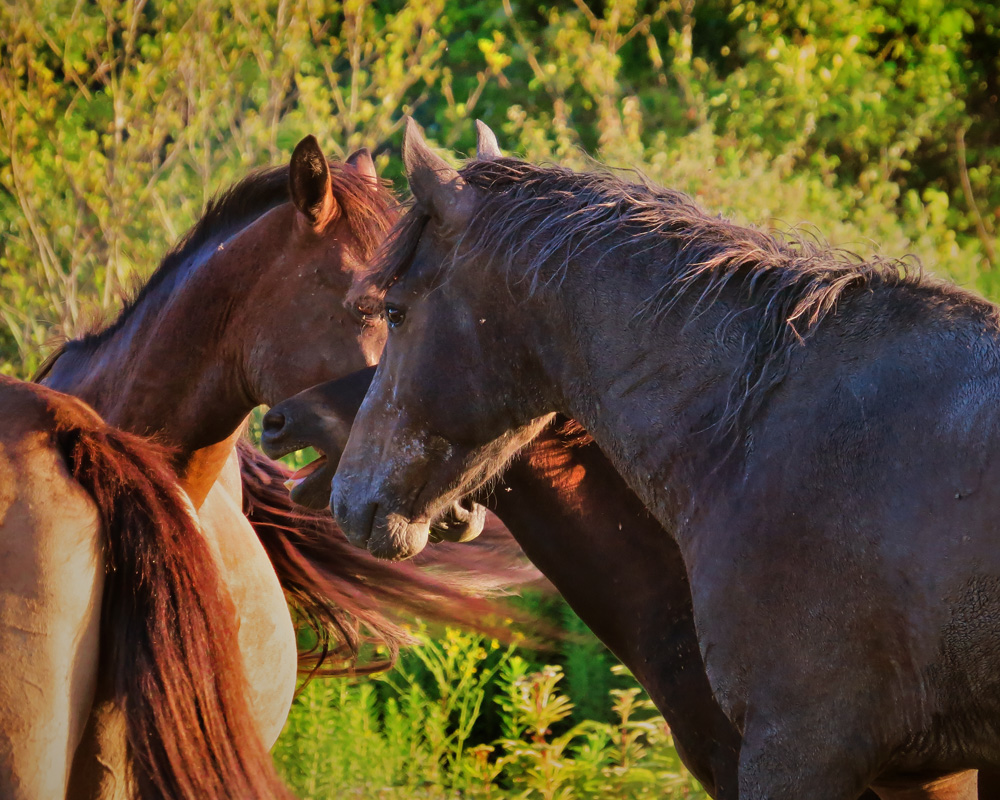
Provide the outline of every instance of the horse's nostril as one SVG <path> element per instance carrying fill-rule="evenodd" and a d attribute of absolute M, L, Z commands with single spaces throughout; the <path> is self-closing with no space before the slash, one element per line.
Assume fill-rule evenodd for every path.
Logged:
<path fill-rule="evenodd" d="M 271 409 L 264 417 L 262 421 L 262 428 L 264 432 L 269 434 L 274 435 L 281 431 L 286 422 L 285 416 L 281 413 Z"/>

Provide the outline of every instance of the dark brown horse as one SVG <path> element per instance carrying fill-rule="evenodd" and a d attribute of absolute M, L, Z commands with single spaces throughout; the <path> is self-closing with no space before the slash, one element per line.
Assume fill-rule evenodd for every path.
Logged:
<path fill-rule="evenodd" d="M 708 216 L 680 194 L 623 181 L 605 173 L 577 173 L 504 158 L 474 161 L 457 173 L 429 150 L 411 124 L 403 156 L 417 204 L 398 229 L 373 280 L 390 327 L 389 343 L 350 437 L 333 485 L 333 507 L 347 535 L 382 556 L 404 557 L 421 549 L 433 514 L 490 478 L 559 411 L 580 420 L 644 504 L 677 540 L 689 578 L 699 642 L 715 698 L 742 735 L 738 797 L 848 800 L 873 784 L 884 797 L 952 786 L 951 796 L 975 796 L 968 770 L 1000 766 L 1000 671 L 1000 557 L 993 541 L 998 479 L 1000 316 L 994 306 L 963 291 L 909 274 L 894 262 L 863 261 L 805 244 L 791 243 Z"/>
<path fill-rule="evenodd" d="M 96 694 L 103 683 L 122 711 L 121 726 L 131 769 L 120 776 L 114 795 L 168 798 L 288 797 L 277 777 L 249 704 L 232 603 L 219 577 L 223 566 L 199 529 L 163 448 L 107 426 L 84 402 L 43 387 L 0 377 L 0 573 L 0 795 L 11 800 L 61 800 L 94 795 L 79 792 L 79 773 L 89 767 L 81 750 Z"/>
<path fill-rule="evenodd" d="M 491 604 L 466 597 L 451 579 L 383 565 L 349 547 L 328 516 L 292 514 L 281 469 L 247 448 L 235 449 L 245 418 L 257 404 L 274 402 L 312 383 L 360 368 L 381 349 L 383 331 L 364 324 L 364 313 L 343 304 L 357 271 L 393 222 L 394 199 L 379 185 L 369 153 L 360 150 L 344 164 L 328 164 L 311 136 L 297 146 L 290 166 L 253 174 L 211 204 L 202 219 L 113 323 L 99 332 L 64 345 L 39 376 L 48 385 L 86 399 L 110 422 L 133 432 L 152 435 L 172 448 L 173 462 L 209 542 L 219 552 L 223 580 L 238 612 L 240 648 L 255 655 L 244 664 L 262 737 L 270 745 L 282 727 L 294 689 L 298 663 L 296 640 L 286 600 L 294 604 L 301 620 L 313 624 L 319 643 L 303 652 L 303 668 L 345 672 L 384 667 L 406 635 L 393 619 L 395 613 L 437 611 L 430 616 L 468 623 L 487 623 Z M 79 795 L 105 795 L 126 762 L 115 720 L 118 713 L 109 687 L 101 687 L 84 743 L 94 767 Z M 370 664 L 357 664 L 356 655 L 365 638 L 387 644 L 390 655 Z M 310 349 L 317 339 L 326 344 L 320 357 Z M 246 521 L 245 506 L 257 532 Z"/>

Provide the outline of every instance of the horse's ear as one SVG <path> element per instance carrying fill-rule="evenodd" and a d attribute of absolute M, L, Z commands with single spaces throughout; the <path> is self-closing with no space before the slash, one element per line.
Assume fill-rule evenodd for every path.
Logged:
<path fill-rule="evenodd" d="M 291 198 L 296 207 L 313 229 L 319 230 L 333 220 L 339 212 L 337 201 L 333 194 L 331 177 L 328 163 L 315 137 L 309 134 L 298 143 L 292 154 L 289 177 Z"/>
<path fill-rule="evenodd" d="M 412 118 L 407 117 L 402 153 L 405 168 L 411 191 L 418 204 L 448 229 L 454 231 L 462 230 L 468 222 L 474 209 L 473 189 L 466 183 L 456 170 L 430 149 L 423 138 L 418 125 Z"/>
<path fill-rule="evenodd" d="M 481 160 L 491 161 L 504 157 L 494 132 L 484 123 L 480 120 L 476 120 L 477 138 L 477 159 Z"/>
<path fill-rule="evenodd" d="M 378 177 L 374 161 L 371 152 L 367 147 L 363 147 L 348 156 L 345 162 L 353 167 L 364 177 L 370 182 L 376 186 L 379 184 Z"/>

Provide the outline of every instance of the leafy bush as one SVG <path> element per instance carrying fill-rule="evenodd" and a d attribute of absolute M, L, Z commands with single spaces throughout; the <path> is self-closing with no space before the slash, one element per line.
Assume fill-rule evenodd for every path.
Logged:
<path fill-rule="evenodd" d="M 315 132 L 330 155 L 341 157 L 360 145 L 372 147 L 385 174 L 399 179 L 398 146 L 401 115 L 413 112 L 440 144 L 466 151 L 473 145 L 472 117 L 478 116 L 500 130 L 507 149 L 534 159 L 588 165 L 579 148 L 615 165 L 643 169 L 654 180 L 693 192 L 709 207 L 749 221 L 814 224 L 832 241 L 866 250 L 876 241 L 889 254 L 915 253 L 932 269 L 997 297 L 996 225 L 1000 222 L 1000 127 L 996 124 L 1000 83 L 1000 9 L 970 0 L 864 0 L 614 0 L 590 6 L 580 0 L 557 0 L 546 5 L 418 0 L 381 4 L 324 0 L 75 4 L 65 0 L 42 4 L 19 1 L 0 6 L 0 334 L 0 370 L 23 375 L 33 371 L 51 335 L 75 335 L 118 306 L 123 295 L 194 221 L 207 198 L 254 166 L 284 161 L 301 135 Z"/>
<path fill-rule="evenodd" d="M 276 762 L 295 791 L 305 800 L 333 798 L 490 798 L 513 797 L 536 800 L 619 797 L 629 800 L 654 797 L 699 798 L 706 797 L 680 763 L 665 723 L 628 675 L 629 688 L 610 691 L 611 720 L 573 719 L 573 702 L 562 692 L 563 672 L 557 665 L 536 669 L 513 648 L 503 648 L 478 636 L 449 629 L 438 641 L 418 633 L 422 644 L 404 655 L 398 668 L 386 675 L 356 683 L 333 680 L 314 680 L 299 694 L 275 753 Z M 499 713 L 495 728 L 479 731 L 479 723 L 491 704 Z"/>

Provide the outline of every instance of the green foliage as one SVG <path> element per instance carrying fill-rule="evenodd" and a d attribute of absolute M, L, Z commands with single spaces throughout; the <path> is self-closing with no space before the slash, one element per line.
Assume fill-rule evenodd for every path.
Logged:
<path fill-rule="evenodd" d="M 681 766 L 664 721 L 630 678 L 628 688 L 611 691 L 609 721 L 572 720 L 573 702 L 561 691 L 562 668 L 548 665 L 537 670 L 517 652 L 474 635 L 448 630 L 438 642 L 419 632 L 420 645 L 408 653 L 393 673 L 354 684 L 341 680 L 315 680 L 296 699 L 285 730 L 274 751 L 276 762 L 295 792 L 305 800 L 333 798 L 516 798 L 533 799 L 621 797 L 627 800 L 656 797 L 705 798 L 703 792 Z M 491 702 L 500 712 L 497 731 L 477 734 L 478 723 Z"/>
<path fill-rule="evenodd" d="M 361 145 L 379 148 L 400 125 L 401 117 L 447 84 L 441 61 L 447 47 L 440 32 L 444 0 L 405 3 L 389 14 L 370 3 L 326 0 L 223 2 L 184 0 L 153 4 L 140 0 L 79 5 L 61 0 L 42 4 L 19 0 L 0 5 L 0 313 L 5 327 L 0 342 L 0 368 L 26 376 L 37 367 L 42 346 L 50 336 L 75 336 L 117 307 L 138 279 L 150 273 L 169 246 L 191 226 L 208 198 L 255 166 L 283 162 L 303 134 L 316 132 L 329 156 L 342 157 Z"/>
<path fill-rule="evenodd" d="M 0 370 L 27 376 L 35 369 L 50 337 L 76 335 L 110 312 L 192 223 L 209 196 L 257 165 L 281 162 L 304 133 L 316 133 L 331 156 L 341 157 L 360 145 L 374 148 L 384 174 L 399 179 L 398 140 L 401 115 L 413 112 L 442 145 L 468 151 L 473 145 L 472 117 L 479 116 L 499 130 L 507 149 L 530 158 L 588 166 L 580 148 L 614 165 L 641 168 L 653 179 L 691 192 L 709 207 L 749 221 L 794 225 L 811 222 L 835 243 L 867 251 L 875 241 L 888 254 L 914 253 L 931 269 L 997 297 L 996 227 L 1000 222 L 1000 126 L 996 125 L 1000 84 L 1000 8 L 968 0 L 611 0 L 602 4 L 560 0 L 543 5 L 435 0 L 405 0 L 387 5 L 357 0 L 98 2 L 9 0 L 0 14 Z"/>

